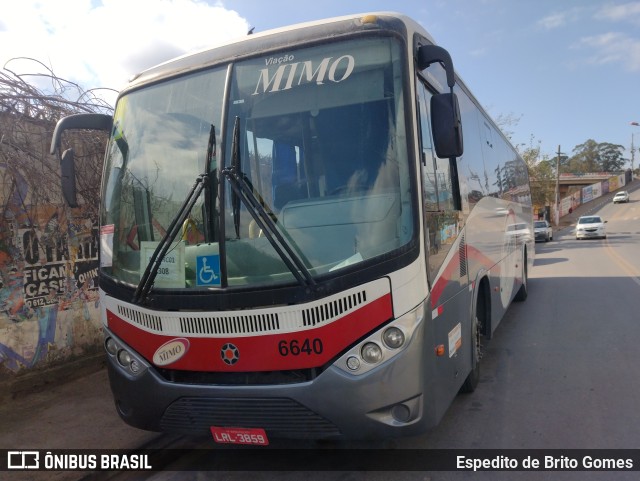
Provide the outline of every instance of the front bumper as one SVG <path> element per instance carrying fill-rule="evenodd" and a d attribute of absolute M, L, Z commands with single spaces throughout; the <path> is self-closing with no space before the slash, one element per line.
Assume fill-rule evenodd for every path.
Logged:
<path fill-rule="evenodd" d="M 541 232 L 536 232 L 535 235 L 535 241 L 545 241 L 549 239 L 549 236 L 547 232 L 543 231 Z"/>
<path fill-rule="evenodd" d="M 604 231 L 600 230 L 583 230 L 579 231 L 576 231 L 576 239 L 595 238 L 602 238 L 606 237 L 606 235 Z"/>
<path fill-rule="evenodd" d="M 227 385 L 193 384 L 169 382 L 151 365 L 143 373 L 135 377 L 124 371 L 115 359 L 108 355 L 108 368 L 110 383 L 118 413 L 126 423 L 141 429 L 192 435 L 208 435 L 212 426 L 255 428 L 264 428 L 270 438 L 338 439 L 377 439 L 418 434 L 437 423 L 434 407 L 427 404 L 425 393 L 425 372 L 419 367 L 425 365 L 424 323 L 420 323 L 406 350 L 362 376 L 353 376 L 331 365 L 313 380 L 294 384 L 244 385 Z M 107 330 L 107 336 L 114 336 Z"/>

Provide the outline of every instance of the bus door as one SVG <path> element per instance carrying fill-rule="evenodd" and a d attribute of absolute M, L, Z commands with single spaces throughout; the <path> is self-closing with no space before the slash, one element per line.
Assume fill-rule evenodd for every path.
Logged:
<path fill-rule="evenodd" d="M 462 347 L 468 347 L 470 329 L 469 312 L 469 305 L 470 294 L 468 290 L 466 247 L 462 230 L 462 213 L 454 208 L 452 181 L 449 159 L 441 159 L 437 157 L 433 148 L 429 115 L 429 103 L 431 94 L 424 83 L 418 81 L 418 100 L 420 117 L 422 189 L 427 257 L 427 274 L 431 292 L 431 309 L 436 345 L 443 345 L 445 351 L 442 357 L 436 360 L 437 370 L 440 381 L 449 386 L 446 392 L 447 396 L 438 402 L 450 403 L 450 397 L 456 393 L 470 360 L 470 350 Z"/>

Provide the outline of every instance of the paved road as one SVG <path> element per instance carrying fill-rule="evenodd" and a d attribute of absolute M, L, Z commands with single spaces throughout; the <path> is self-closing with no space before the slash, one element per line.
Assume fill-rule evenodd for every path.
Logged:
<path fill-rule="evenodd" d="M 634 203 L 619 205 L 605 204 L 599 211 L 607 221 L 608 236 L 606 240 L 576 240 L 570 227 L 556 233 L 553 242 L 537 244 L 535 264 L 530 276 L 530 295 L 525 303 L 512 305 L 495 336 L 487 345 L 480 388 L 471 396 L 459 396 L 441 425 L 430 435 L 420 439 L 425 447 L 583 448 L 640 448 L 640 420 L 637 401 L 640 397 L 640 383 L 635 382 L 640 361 L 640 237 L 640 191 L 633 194 Z"/>

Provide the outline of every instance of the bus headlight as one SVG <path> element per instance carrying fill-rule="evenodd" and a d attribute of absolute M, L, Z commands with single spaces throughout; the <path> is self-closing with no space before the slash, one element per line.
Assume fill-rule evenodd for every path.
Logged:
<path fill-rule="evenodd" d="M 382 337 L 384 344 L 391 349 L 395 349 L 399 348 L 403 345 L 405 340 L 404 333 L 397 327 L 393 326 L 386 329 L 385 330 Z"/>
<path fill-rule="evenodd" d="M 409 345 L 414 332 L 423 319 L 424 306 L 422 304 L 413 310 L 401 316 L 373 333 L 343 354 L 333 365 L 353 375 L 361 375 L 396 356 L 402 352 Z"/>
<path fill-rule="evenodd" d="M 137 376 L 145 372 L 149 365 L 136 353 L 108 331 L 104 343 L 107 354 L 115 360 L 120 368 L 124 370 L 127 374 Z"/>
<path fill-rule="evenodd" d="M 115 341 L 112 337 L 108 337 L 105 341 L 105 348 L 108 354 L 112 355 L 110 356 L 115 356 L 117 353 L 118 347 Z"/>
<path fill-rule="evenodd" d="M 129 369 L 130 369 L 132 373 L 137 374 L 142 368 L 141 364 L 136 360 L 134 359 L 133 358 L 129 364 Z"/>
<path fill-rule="evenodd" d="M 377 344 L 372 342 L 368 342 L 362 347 L 361 354 L 363 360 L 369 364 L 376 364 L 383 360 L 383 353 L 381 348 Z"/>
<path fill-rule="evenodd" d="M 354 356 L 351 356 L 347 359 L 346 364 L 349 369 L 353 371 L 357 371 L 360 367 L 360 361 L 358 357 Z"/>
<path fill-rule="evenodd" d="M 117 354 L 117 359 L 120 365 L 124 367 L 128 367 L 130 365 L 131 361 L 131 356 L 129 352 L 123 349 L 121 349 Z"/>

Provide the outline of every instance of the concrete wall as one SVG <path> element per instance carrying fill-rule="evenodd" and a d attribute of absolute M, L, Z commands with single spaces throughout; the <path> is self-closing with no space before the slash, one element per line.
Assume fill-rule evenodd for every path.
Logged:
<path fill-rule="evenodd" d="M 585 187 L 571 195 L 561 199 L 560 204 L 560 210 L 559 215 L 562 217 L 568 214 L 580 205 L 584 203 L 590 202 L 602 196 L 621 188 L 625 186 L 627 182 L 627 176 L 623 174 L 612 176 L 608 180 L 601 181 Z"/>
<path fill-rule="evenodd" d="M 81 207 L 70 209 L 61 198 L 58 158 L 47 153 L 54 123 L 34 120 L 1 113 L 0 120 L 0 389 L 6 390 L 16 378 L 35 370 L 43 372 L 67 363 L 95 355 L 101 351 L 102 338 L 98 312 L 97 270 L 98 266 L 98 244 L 97 193 L 104 143 L 95 147 L 94 154 L 86 150 L 78 159 L 85 164 L 80 169 L 79 180 L 88 186 L 80 197 Z"/>

